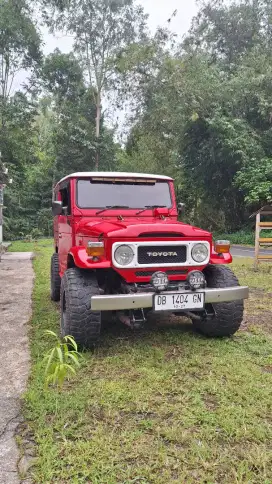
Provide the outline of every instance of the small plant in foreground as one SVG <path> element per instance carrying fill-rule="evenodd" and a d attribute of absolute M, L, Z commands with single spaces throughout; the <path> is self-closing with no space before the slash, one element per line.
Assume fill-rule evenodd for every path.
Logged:
<path fill-rule="evenodd" d="M 55 338 L 56 342 L 55 346 L 47 353 L 44 359 L 46 363 L 45 376 L 45 383 L 47 388 L 51 384 L 59 388 L 62 388 L 64 381 L 69 379 L 71 375 L 75 375 L 77 370 L 81 367 L 80 360 L 82 357 L 78 351 L 77 344 L 72 336 L 66 336 L 61 340 L 54 331 L 47 330 L 45 333 L 46 336 L 51 336 Z"/>

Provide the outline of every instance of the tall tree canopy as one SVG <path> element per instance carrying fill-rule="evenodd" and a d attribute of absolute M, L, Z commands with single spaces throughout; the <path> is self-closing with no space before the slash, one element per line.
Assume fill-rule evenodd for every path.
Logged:
<path fill-rule="evenodd" d="M 247 222 L 250 210 L 272 199 L 272 110 L 271 71 L 272 65 L 271 48 L 271 2 L 242 0 L 229 5 L 221 1 L 206 2 L 200 10 L 187 37 L 174 54 L 165 59 L 158 72 L 149 78 L 142 107 L 142 115 L 135 120 L 136 124 L 132 131 L 127 144 L 127 158 L 122 162 L 131 164 L 146 157 L 154 164 L 177 177 L 180 187 L 179 194 L 187 204 L 191 220 L 212 229 L 225 230 L 236 230 Z"/>
<path fill-rule="evenodd" d="M 146 18 L 141 7 L 137 5 L 131 0 L 71 0 L 61 7 L 61 13 L 52 24 L 54 28 L 62 29 L 73 35 L 75 52 L 80 60 L 85 75 L 88 80 L 88 86 L 93 98 L 96 109 L 95 126 L 96 148 L 96 168 L 98 170 L 101 146 L 101 138 L 102 101 L 104 92 L 113 86 L 114 77 L 116 77 L 116 61 L 121 51 L 129 45 L 142 40 L 146 37 Z"/>
<path fill-rule="evenodd" d="M 58 178 L 70 172 L 97 169 L 167 173 L 175 178 L 178 199 L 186 203 L 188 221 L 209 229 L 232 231 L 248 225 L 248 214 L 263 203 L 272 201 L 272 10 L 271 0 L 210 0 L 199 2 L 199 11 L 182 43 L 163 26 L 153 36 L 148 32 L 146 14 L 135 0 L 0 0 L 0 149 L 3 161 L 9 166 L 14 185 L 6 189 L 5 204 L 6 238 L 25 234 L 35 230 L 49 235 L 52 224 L 50 209 L 52 187 Z M 40 35 L 32 8 L 41 5 L 43 18 L 52 31 L 60 31 L 74 38 L 73 52 L 63 54 L 59 49 L 42 59 Z M 122 111 L 125 127 L 125 145 L 121 146 L 115 141 L 121 133 L 115 131 L 106 115 L 108 105 Z M 13 82 L 18 71 L 27 70 L 29 78 L 16 93 Z"/>

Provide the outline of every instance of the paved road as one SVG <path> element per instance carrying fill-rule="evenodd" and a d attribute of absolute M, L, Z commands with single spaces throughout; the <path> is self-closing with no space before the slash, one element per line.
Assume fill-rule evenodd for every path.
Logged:
<path fill-rule="evenodd" d="M 19 451 L 16 443 L 15 436 L 18 427 L 21 421 L 21 397 L 25 390 L 29 371 L 30 359 L 28 345 L 27 324 L 31 314 L 31 297 L 34 274 L 32 267 L 32 253 L 5 253 L 0 264 L 0 326 L 1 330 L 0 351 L 1 356 L 0 375 L 0 385 L 1 389 L 0 398 L 0 484 L 20 484 L 20 478 L 17 471 L 17 463 L 22 469 Z"/>
<path fill-rule="evenodd" d="M 255 250 L 254 248 L 246 247 L 237 245 L 233 245 L 231 249 L 231 252 L 233 256 L 240 257 L 245 257 L 254 258 Z M 260 255 L 272 255 L 272 250 L 270 249 L 261 249 L 260 251 Z"/>

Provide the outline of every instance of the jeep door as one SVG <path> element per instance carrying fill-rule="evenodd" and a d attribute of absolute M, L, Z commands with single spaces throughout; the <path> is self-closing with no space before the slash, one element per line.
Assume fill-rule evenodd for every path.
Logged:
<path fill-rule="evenodd" d="M 65 184 L 61 185 L 59 191 L 59 198 L 63 204 L 63 214 L 58 217 L 58 239 L 59 237 L 58 245 L 59 261 L 61 277 L 67 269 L 68 254 L 72 246 L 72 228 L 71 224 L 72 220 L 71 209 L 71 197 L 70 182 L 65 182 Z"/>

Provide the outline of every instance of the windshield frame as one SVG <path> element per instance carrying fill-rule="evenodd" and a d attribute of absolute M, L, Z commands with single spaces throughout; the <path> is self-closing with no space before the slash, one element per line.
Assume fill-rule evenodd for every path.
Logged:
<path fill-rule="evenodd" d="M 96 211 L 100 209 L 105 209 L 105 213 L 107 211 L 111 211 L 115 212 L 120 210 L 128 212 L 128 211 L 135 212 L 143 209 L 145 209 L 147 213 L 149 211 L 153 212 L 153 208 L 146 208 L 142 206 L 137 207 L 121 208 L 123 209 L 113 208 L 106 208 L 105 206 L 87 207 L 83 207 L 79 205 L 78 200 L 78 196 L 79 188 L 78 190 L 79 182 L 82 181 L 86 181 L 91 182 L 91 179 L 85 178 L 77 178 L 76 180 L 75 201 L 77 207 L 81 210 L 86 210 L 90 211 L 91 210 Z M 169 192 L 171 205 L 170 207 L 166 207 L 170 210 L 174 209 L 173 196 L 170 182 L 166 179 L 167 180 L 157 180 L 153 179 L 158 183 L 163 183 L 167 184 Z M 138 185 L 148 184 L 148 180 L 146 183 L 143 183 L 141 179 L 137 178 L 134 179 L 137 184 L 136 180 L 139 180 Z M 127 183 L 121 178 L 116 180 L 120 181 L 122 185 L 122 181 L 124 181 L 124 185 L 125 184 L 129 185 L 134 183 L 127 182 Z M 107 181 L 106 180 L 104 180 L 99 183 L 103 183 Z"/>

